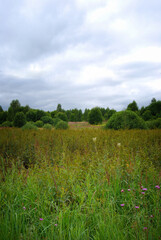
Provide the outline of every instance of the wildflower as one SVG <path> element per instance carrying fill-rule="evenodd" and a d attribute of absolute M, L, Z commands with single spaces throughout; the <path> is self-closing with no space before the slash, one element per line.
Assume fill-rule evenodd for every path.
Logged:
<path fill-rule="evenodd" d="M 117 143 L 117 147 L 121 147 L 121 143 Z"/>
<path fill-rule="evenodd" d="M 124 192 L 123 188 L 121 191 L 122 192 Z"/>
<path fill-rule="evenodd" d="M 128 191 L 131 191 L 131 189 L 128 189 Z"/>
<path fill-rule="evenodd" d="M 143 191 L 147 191 L 147 188 L 142 188 Z"/>
<path fill-rule="evenodd" d="M 149 216 L 152 218 L 155 216 L 151 215 Z"/>
<path fill-rule="evenodd" d="M 119 205 L 123 207 L 125 205 L 126 204 L 121 204 Z"/>
<path fill-rule="evenodd" d="M 135 206 L 136 209 L 139 209 L 139 206 Z"/>
<path fill-rule="evenodd" d="M 59 224 L 54 224 L 54 226 L 57 226 Z"/>
<path fill-rule="evenodd" d="M 94 139 L 93 137 L 93 142 L 96 142 L 96 138 L 97 140 L 96 136 Z"/>
<path fill-rule="evenodd" d="M 24 205 L 23 209 L 26 210 L 26 207 Z"/>
<path fill-rule="evenodd" d="M 140 193 L 144 195 L 145 193 L 146 192 L 142 192 Z"/>
<path fill-rule="evenodd" d="M 154 186 L 158 189 L 160 189 L 160 186 L 158 185 Z"/>
<path fill-rule="evenodd" d="M 38 220 L 42 221 L 45 219 L 41 218 Z"/>
<path fill-rule="evenodd" d="M 147 227 L 142 228 L 145 230 L 147 230 Z"/>

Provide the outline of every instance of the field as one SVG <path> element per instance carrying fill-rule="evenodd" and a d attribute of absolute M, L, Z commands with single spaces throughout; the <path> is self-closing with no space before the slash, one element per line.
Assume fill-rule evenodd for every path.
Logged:
<path fill-rule="evenodd" d="M 77 124 L 67 130 L 24 130 L 11 128 L 0 129 L 0 220 L 0 240 L 64 240 L 118 240 L 149 239 L 156 240 L 161 239 L 161 204 L 160 200 L 161 172 L 161 130 L 124 130 L 120 131 L 108 130 L 104 130 L 99 127 L 93 128 Z"/>

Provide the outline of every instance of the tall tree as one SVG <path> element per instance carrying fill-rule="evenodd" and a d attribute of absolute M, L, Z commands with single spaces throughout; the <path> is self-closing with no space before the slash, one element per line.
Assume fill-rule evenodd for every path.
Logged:
<path fill-rule="evenodd" d="M 137 105 L 136 101 L 134 101 L 127 106 L 127 110 L 130 110 L 136 112 L 139 110 Z"/>
<path fill-rule="evenodd" d="M 8 110 L 8 119 L 9 121 L 13 121 L 16 114 L 16 113 L 20 111 L 21 104 L 20 104 L 19 100 L 15 99 L 17 100 L 12 100 L 12 102 L 11 102 L 9 107 Z"/>

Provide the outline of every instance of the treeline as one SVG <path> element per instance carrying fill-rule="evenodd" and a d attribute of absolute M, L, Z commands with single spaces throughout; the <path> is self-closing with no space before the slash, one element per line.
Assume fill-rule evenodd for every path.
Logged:
<path fill-rule="evenodd" d="M 7 111 L 2 110 L 4 109 L 0 105 L 0 126 L 5 127 L 20 127 L 24 126 L 27 122 L 36 124 L 34 125 L 41 128 L 45 124 L 49 124 L 55 126 L 60 120 L 66 122 L 76 122 L 87 121 L 91 124 L 98 124 L 103 122 L 101 121 L 106 121 L 111 118 L 112 115 L 116 113 L 116 110 L 108 108 L 104 108 L 96 107 L 92 109 L 85 109 L 83 113 L 82 110 L 77 108 L 69 110 L 64 110 L 60 104 L 57 105 L 57 109 L 51 112 L 38 109 L 33 109 L 28 106 L 21 106 L 19 100 L 13 100 L 10 105 Z M 157 101 L 154 97 L 148 106 L 139 108 L 135 101 L 129 104 L 125 110 L 129 110 L 134 112 L 145 121 L 149 122 L 153 122 L 157 120 L 157 119 L 161 119 L 161 101 Z"/>

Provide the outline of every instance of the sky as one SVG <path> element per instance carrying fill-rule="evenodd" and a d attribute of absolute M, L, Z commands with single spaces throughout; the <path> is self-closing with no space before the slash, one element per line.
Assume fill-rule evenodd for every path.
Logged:
<path fill-rule="evenodd" d="M 76 108 L 84 110 L 86 108 L 90 109 L 97 106 L 106 108 L 108 107 L 120 111 L 126 108 L 128 104 L 135 100 L 139 107 L 149 105 L 152 99 L 161 100 L 161 0 L 155 0 L 42 0 L 0 0 L 0 104 L 3 109 L 7 110 L 12 100 L 18 99 L 22 106 L 28 105 L 32 108 L 48 111 L 54 111 L 60 102 L 64 110 Z"/>

